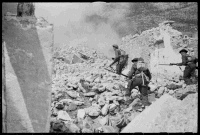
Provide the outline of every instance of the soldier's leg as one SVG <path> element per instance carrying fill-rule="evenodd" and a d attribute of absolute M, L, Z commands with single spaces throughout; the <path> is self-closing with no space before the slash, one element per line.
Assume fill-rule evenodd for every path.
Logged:
<path fill-rule="evenodd" d="M 148 106 L 151 104 L 148 99 L 148 86 L 139 86 L 139 90 L 141 93 L 141 97 L 143 105 Z"/>
<path fill-rule="evenodd" d="M 120 75 L 121 74 L 120 71 L 120 64 L 117 64 L 116 67 L 116 73 Z"/>
<path fill-rule="evenodd" d="M 193 84 L 198 82 L 198 80 L 195 74 L 196 72 L 196 65 L 194 63 L 194 65 L 189 67 L 191 68 L 190 74 L 191 78 L 191 81 Z"/>
<path fill-rule="evenodd" d="M 126 96 L 130 96 L 131 95 L 131 91 L 133 88 L 132 84 L 134 80 L 135 79 L 132 79 L 128 81 L 127 89 L 125 94 Z"/>
<path fill-rule="evenodd" d="M 188 66 L 186 66 L 184 71 L 183 78 L 183 79 L 187 85 L 190 85 L 191 83 L 190 76 L 191 78 L 191 68 Z"/>
<path fill-rule="evenodd" d="M 138 86 L 138 87 L 142 85 L 142 78 L 136 78 L 138 77 L 134 78 L 131 80 L 133 82 L 129 82 L 128 86 L 127 87 L 128 91 L 126 95 L 129 96 L 131 95 L 131 90 L 137 86 Z"/>

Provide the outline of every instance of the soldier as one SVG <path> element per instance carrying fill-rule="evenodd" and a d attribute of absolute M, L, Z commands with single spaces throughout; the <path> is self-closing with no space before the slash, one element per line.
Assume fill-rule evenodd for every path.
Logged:
<path fill-rule="evenodd" d="M 18 2 L 17 9 L 17 15 L 18 17 L 22 17 L 23 11 L 23 4 L 25 3 L 20 2 L 19 4 Z"/>
<path fill-rule="evenodd" d="M 148 100 L 148 86 L 149 82 L 151 79 L 151 74 L 148 68 L 144 66 L 140 66 L 140 65 L 144 65 L 145 63 L 144 64 L 144 59 L 142 58 L 138 58 L 137 63 L 137 70 L 135 67 L 131 69 L 135 71 L 129 71 L 130 75 L 133 74 L 134 74 L 134 77 L 128 82 L 126 94 L 124 95 L 129 96 L 131 95 L 131 90 L 137 86 L 138 86 L 140 92 L 142 97 L 142 101 L 145 106 L 151 105 L 150 104 Z"/>
<path fill-rule="evenodd" d="M 183 74 L 183 80 L 186 82 L 184 83 L 188 85 L 192 84 L 192 80 L 190 79 L 194 73 L 196 68 L 196 64 L 198 61 L 196 57 L 188 55 L 187 52 L 188 52 L 187 49 L 182 49 L 178 52 L 182 55 L 182 63 L 176 63 L 176 65 L 181 66 L 186 66 Z M 175 64 L 171 63 L 169 64 L 173 65 Z"/>
<path fill-rule="evenodd" d="M 30 16 L 34 16 L 35 11 L 35 7 L 33 3 L 31 3 L 30 6 Z"/>
<path fill-rule="evenodd" d="M 131 69 L 128 74 L 128 78 L 131 79 L 132 79 L 133 74 L 134 74 L 137 69 L 137 64 L 138 58 L 134 58 L 132 61 L 133 63 Z"/>
<path fill-rule="evenodd" d="M 116 73 L 120 75 L 123 69 L 126 65 L 128 60 L 128 55 L 125 54 L 125 51 L 119 49 L 118 45 L 114 44 L 113 47 L 113 48 L 115 52 L 115 58 L 112 58 L 115 60 L 108 66 L 112 68 L 112 65 L 116 63 L 117 62 L 118 62 L 116 66 Z"/>

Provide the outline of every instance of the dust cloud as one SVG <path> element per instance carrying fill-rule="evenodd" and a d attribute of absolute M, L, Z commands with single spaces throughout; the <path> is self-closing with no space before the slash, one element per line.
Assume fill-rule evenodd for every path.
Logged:
<path fill-rule="evenodd" d="M 68 45 L 73 46 L 84 43 L 93 48 L 98 49 L 103 52 L 108 56 L 113 55 L 113 53 L 111 45 L 116 43 L 119 44 L 121 43 L 121 38 L 125 35 L 130 33 L 130 22 L 125 19 L 127 12 L 128 14 L 129 4 L 127 3 L 112 3 L 96 2 L 94 3 L 36 3 L 36 17 L 43 17 L 49 21 L 49 22 L 54 24 L 54 42 L 56 47 L 60 47 Z"/>

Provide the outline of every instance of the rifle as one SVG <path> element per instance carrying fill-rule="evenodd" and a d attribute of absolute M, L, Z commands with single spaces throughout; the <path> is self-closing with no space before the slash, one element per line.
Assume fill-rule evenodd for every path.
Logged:
<path fill-rule="evenodd" d="M 106 68 L 104 68 L 104 69 L 113 73 L 116 73 L 114 69 L 112 67 L 111 70 Z M 128 76 L 121 73 L 120 75 L 121 75 L 128 78 Z"/>
<path fill-rule="evenodd" d="M 169 65 L 167 66 L 175 65 L 179 65 L 176 63 L 171 63 L 167 64 L 158 64 L 161 65 Z"/>
<path fill-rule="evenodd" d="M 165 65 L 170 66 L 174 65 L 178 66 L 178 63 L 172 63 L 168 64 L 158 64 L 161 65 Z M 183 72 L 183 71 L 179 65 L 180 70 Z"/>
<path fill-rule="evenodd" d="M 84 54 L 80 52 L 78 52 L 81 56 L 82 58 L 87 60 L 91 58 L 89 57 Z"/>

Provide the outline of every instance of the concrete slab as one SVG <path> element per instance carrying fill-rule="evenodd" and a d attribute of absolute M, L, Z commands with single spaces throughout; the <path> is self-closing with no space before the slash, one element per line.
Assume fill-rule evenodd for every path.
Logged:
<path fill-rule="evenodd" d="M 53 25 L 47 24 L 43 25 L 43 22 L 37 23 L 41 25 L 39 26 L 35 25 L 38 20 L 35 18 L 31 19 L 36 21 L 29 22 L 29 19 L 23 17 L 19 22 L 19 19 L 15 17 L 7 16 L 3 23 L 4 33 L 4 39 L 6 44 L 5 49 L 5 59 L 6 81 L 6 87 L 7 109 L 7 133 L 32 132 L 49 132 L 50 125 L 49 121 L 50 115 L 51 89 L 51 73 L 52 67 L 51 60 L 53 41 Z M 27 24 L 23 26 L 21 23 Z"/>
<path fill-rule="evenodd" d="M 142 132 L 144 133 L 151 132 L 151 127 L 154 122 L 160 115 L 160 113 L 162 109 L 162 105 L 167 101 L 172 101 L 177 100 L 177 102 L 179 102 L 178 100 L 167 94 L 166 94 L 161 97 L 161 98 L 157 100 L 142 112 L 136 117 L 123 129 L 121 133 L 129 133 Z"/>

